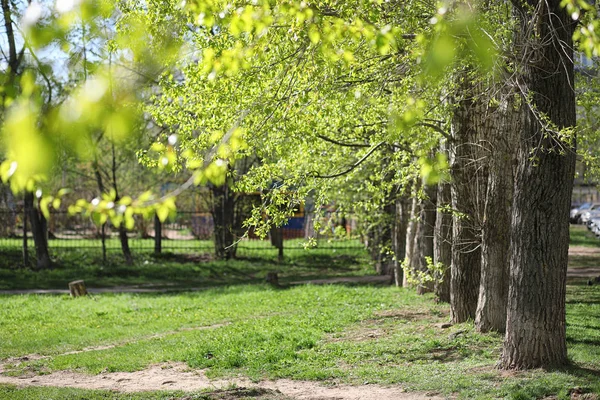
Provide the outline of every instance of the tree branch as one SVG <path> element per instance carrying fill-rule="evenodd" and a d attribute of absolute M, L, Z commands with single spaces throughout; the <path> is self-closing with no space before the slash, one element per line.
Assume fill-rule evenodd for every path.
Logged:
<path fill-rule="evenodd" d="M 432 129 L 439 133 L 445 138 L 449 140 L 453 140 L 450 134 L 438 126 L 434 124 L 426 122 L 420 122 L 415 124 L 415 126 L 427 127 Z"/>
<path fill-rule="evenodd" d="M 341 142 L 323 135 L 317 134 L 316 136 L 321 139 L 327 142 L 328 142 L 341 146 L 345 147 L 366 148 L 371 147 L 371 144 L 365 144 L 353 143 Z"/>
<path fill-rule="evenodd" d="M 347 169 L 341 172 L 329 175 L 321 175 L 317 173 L 314 173 L 313 177 L 323 179 L 329 179 L 338 177 L 349 173 L 360 165 L 379 148 L 387 142 L 382 141 L 370 149 L 364 156 L 351 166 Z"/>

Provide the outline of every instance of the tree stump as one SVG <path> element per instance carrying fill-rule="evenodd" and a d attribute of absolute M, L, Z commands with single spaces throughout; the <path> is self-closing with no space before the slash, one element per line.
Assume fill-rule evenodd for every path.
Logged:
<path fill-rule="evenodd" d="M 78 280 L 76 281 L 71 282 L 67 285 L 69 285 L 70 293 L 72 297 L 78 297 L 87 295 L 87 290 L 85 284 L 83 280 Z"/>
<path fill-rule="evenodd" d="M 266 282 L 274 286 L 279 286 L 278 277 L 278 276 L 277 272 L 268 272 L 266 276 Z"/>

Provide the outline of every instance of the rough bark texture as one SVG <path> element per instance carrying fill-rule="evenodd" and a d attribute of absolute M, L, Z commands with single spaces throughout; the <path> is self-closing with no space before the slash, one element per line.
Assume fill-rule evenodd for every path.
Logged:
<path fill-rule="evenodd" d="M 565 143 L 553 130 L 575 126 L 575 106 L 572 32 L 575 24 L 557 1 L 529 1 L 523 2 L 523 8 L 516 9 L 519 20 L 515 41 L 521 53 L 518 59 L 528 63 L 519 65 L 518 85 L 523 89 L 524 121 L 518 153 L 512 221 L 513 229 L 510 271 L 507 324 L 501 363 L 502 368 L 518 369 L 557 366 L 567 363 L 565 305 L 567 259 L 569 239 L 569 211 L 575 165 L 574 144 Z"/>
<path fill-rule="evenodd" d="M 459 87 L 457 95 L 458 102 L 452 119 L 452 140 L 449 147 L 450 171 L 452 177 L 451 186 L 452 206 L 455 212 L 453 216 L 453 238 L 451 272 L 451 318 L 453 323 L 459 323 L 474 319 L 477 305 L 481 266 L 481 238 L 480 234 L 481 220 L 480 212 L 483 202 L 482 193 L 485 193 L 485 174 L 479 162 L 480 156 L 480 133 L 478 129 L 481 123 L 483 104 L 472 96 L 479 89 L 471 82 L 468 70 L 459 75 Z"/>
<path fill-rule="evenodd" d="M 34 206 L 34 194 L 28 191 L 24 196 L 24 203 L 34 240 L 36 252 L 36 269 L 47 269 L 51 268 L 51 261 L 48 250 L 47 223 L 45 218 L 38 209 Z"/>
<path fill-rule="evenodd" d="M 427 259 L 433 261 L 434 255 L 434 234 L 436 221 L 437 189 L 437 185 L 426 185 L 424 188 L 426 198 L 423 200 L 420 215 L 420 224 L 419 239 L 416 245 L 418 253 L 418 269 L 425 274 L 429 274 Z M 434 288 L 433 281 L 427 282 L 419 282 L 417 286 L 417 293 L 422 294 L 432 292 Z"/>
<path fill-rule="evenodd" d="M 438 186 L 437 201 L 438 205 L 435 225 L 434 240 L 434 263 L 443 265 L 444 271 L 436 275 L 434 291 L 438 300 L 446 303 L 450 303 L 450 268 L 452 257 L 452 214 L 442 211 L 443 207 L 451 205 L 451 195 L 450 184 L 446 182 L 440 182 Z"/>
<path fill-rule="evenodd" d="M 518 133 L 521 127 L 520 119 L 521 113 L 514 105 L 514 92 L 508 90 L 510 85 L 505 85 L 494 93 L 504 93 L 501 99 L 496 99 L 497 107 L 488 107 L 486 114 L 486 119 L 482 127 L 487 144 L 485 156 L 488 174 L 487 191 L 482 226 L 482 246 L 481 277 L 475 323 L 478 331 L 483 332 L 492 331 L 505 332 L 511 229 L 511 221 L 514 178 L 513 170 L 518 140 Z"/>

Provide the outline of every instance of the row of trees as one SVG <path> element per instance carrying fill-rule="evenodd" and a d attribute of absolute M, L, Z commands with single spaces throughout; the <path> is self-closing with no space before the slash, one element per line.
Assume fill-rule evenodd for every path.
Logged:
<path fill-rule="evenodd" d="M 507 332 L 501 361 L 503 368 L 528 368 L 566 364 L 565 301 L 569 209 L 575 161 L 575 87 L 573 35 L 581 18 L 592 18 L 586 3 L 568 3 L 565 9 L 556 1 L 457 1 L 436 5 L 420 2 L 331 1 L 313 4 L 282 1 L 232 4 L 219 1 L 172 2 L 128 0 L 115 6 L 101 1 L 32 18 L 32 4 L 23 9 L 23 20 L 31 19 L 29 30 L 31 45 L 41 48 L 64 41 L 77 31 L 103 50 L 93 53 L 94 67 L 58 100 L 41 100 L 55 89 L 43 86 L 42 66 L 32 82 L 15 62 L 36 55 L 28 46 L 19 54 L 11 43 L 4 87 L 15 86 L 3 116 L 6 157 L 0 172 L 13 188 L 30 194 L 45 181 L 38 175 L 50 168 L 59 148 L 95 164 L 101 138 L 107 138 L 113 156 L 136 126 L 157 126 L 156 143 L 138 154 L 148 167 L 192 176 L 173 195 L 194 184 L 211 182 L 224 226 L 239 225 L 232 210 L 236 194 L 262 192 L 262 199 L 245 223 L 263 234 L 282 223 L 308 196 L 321 206 L 335 199 L 341 211 L 359 212 L 378 271 L 395 275 L 397 285 L 416 282 L 419 291 L 435 290 L 441 299 L 450 301 L 454 323 L 474 319 L 479 330 Z M 165 217 L 174 204 L 170 195 L 130 198 L 98 178 L 98 190 L 108 194 L 99 202 L 79 201 L 72 211 L 88 212 L 100 223 L 127 224 L 134 213 L 156 212 Z M 596 44 L 592 19 L 580 35 L 591 52 Z M 32 161 L 20 152 L 26 139 L 28 149 L 41 157 Z M 231 228 L 216 234 L 223 244 L 231 243 Z M 222 257 L 234 256 L 225 244 Z M 5 11 L 7 30 L 13 23 Z"/>

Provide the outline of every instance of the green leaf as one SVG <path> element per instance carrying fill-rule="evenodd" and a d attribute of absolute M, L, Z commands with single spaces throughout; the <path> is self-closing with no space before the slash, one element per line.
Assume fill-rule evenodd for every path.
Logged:
<path fill-rule="evenodd" d="M 54 199 L 51 197 L 45 197 L 40 200 L 39 204 L 40 210 L 46 219 L 49 219 L 50 215 L 49 209 L 48 207 L 49 203 Z"/>
<path fill-rule="evenodd" d="M 168 218 L 170 211 L 169 207 L 165 205 L 162 205 L 158 207 L 157 206 L 156 213 L 160 221 L 163 222 Z"/>

